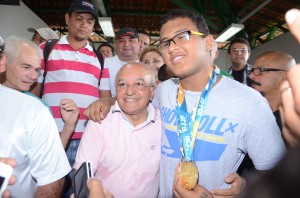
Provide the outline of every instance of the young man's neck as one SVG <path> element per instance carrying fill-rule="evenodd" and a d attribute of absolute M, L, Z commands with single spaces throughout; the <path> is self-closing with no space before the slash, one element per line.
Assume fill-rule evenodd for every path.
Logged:
<path fill-rule="evenodd" d="M 187 77 L 180 79 L 180 82 L 182 86 L 185 90 L 194 91 L 198 92 L 202 92 L 206 85 L 207 85 L 209 78 L 210 73 L 211 71 L 211 67 L 208 67 L 207 69 L 199 71 L 199 72 L 193 75 L 191 75 Z"/>
<path fill-rule="evenodd" d="M 86 45 L 88 41 L 86 40 L 79 41 L 72 38 L 73 37 L 67 36 L 67 39 L 69 43 L 75 51 L 76 51 L 86 46 Z"/>

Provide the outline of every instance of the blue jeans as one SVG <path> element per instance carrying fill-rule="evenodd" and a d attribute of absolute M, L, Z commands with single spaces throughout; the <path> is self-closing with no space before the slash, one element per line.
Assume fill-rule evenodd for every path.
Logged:
<path fill-rule="evenodd" d="M 70 142 L 66 152 L 67 157 L 70 164 L 71 168 L 73 168 L 73 164 L 74 166 L 77 151 L 80 141 L 80 139 L 75 139 L 77 140 L 70 140 Z M 69 198 L 73 190 L 72 189 L 72 181 L 74 173 L 72 169 L 69 174 L 65 177 L 65 182 L 63 191 L 62 196 L 62 197 Z"/>

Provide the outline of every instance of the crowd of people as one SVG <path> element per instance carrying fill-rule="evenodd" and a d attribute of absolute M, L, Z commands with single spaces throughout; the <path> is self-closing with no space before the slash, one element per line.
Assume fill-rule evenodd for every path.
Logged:
<path fill-rule="evenodd" d="M 217 45 L 203 16 L 184 9 L 171 10 L 161 19 L 159 46 L 150 46 L 151 38 L 147 32 L 131 27 L 124 27 L 116 32 L 115 44 L 103 43 L 97 48 L 105 58 L 103 68 L 89 39 L 97 19 L 97 13 L 93 4 L 86 0 L 74 0 L 65 16 L 65 21 L 68 26 L 68 34 L 60 37 L 51 28 L 28 28 L 33 34 L 31 41 L 13 36 L 3 41 L 0 36 L 0 126 L 1 130 L 0 161 L 13 167 L 14 171 L 3 197 L 72 197 L 74 175 L 84 161 L 92 163 L 94 178 L 86 181 L 92 198 L 115 197 L 176 197 L 180 198 L 207 197 L 280 197 L 298 195 L 298 185 L 287 185 L 291 179 L 297 184 L 300 173 L 300 77 L 300 67 L 291 55 L 278 51 L 267 51 L 258 56 L 253 64 L 247 63 L 252 51 L 249 42 L 243 38 L 234 38 L 227 49 L 232 65 L 228 71 L 221 70 L 214 62 L 218 54 Z M 286 13 L 286 20 L 291 32 L 300 44 L 300 10 L 292 9 Z M 57 39 L 47 57 L 42 57 L 49 39 Z M 191 183 L 196 173 L 196 183 Z M 182 173 L 188 165 L 188 172 Z"/>

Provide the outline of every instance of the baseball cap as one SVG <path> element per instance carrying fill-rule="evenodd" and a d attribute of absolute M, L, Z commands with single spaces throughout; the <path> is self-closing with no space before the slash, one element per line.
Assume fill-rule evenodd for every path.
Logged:
<path fill-rule="evenodd" d="M 117 38 L 121 36 L 129 36 L 133 38 L 139 38 L 138 35 L 137 31 L 134 29 L 129 27 L 125 27 L 121 29 L 116 33 L 116 38 Z"/>
<path fill-rule="evenodd" d="M 87 1 L 83 0 L 77 0 L 73 1 L 69 8 L 68 12 L 69 14 L 73 12 L 80 13 L 89 13 L 93 15 L 95 19 L 97 18 L 97 14 L 95 8 L 93 4 Z"/>
<path fill-rule="evenodd" d="M 1 55 L 4 51 L 4 42 L 1 36 L 0 37 L 0 53 Z"/>
<path fill-rule="evenodd" d="M 50 28 L 37 28 L 39 29 L 32 28 L 28 28 L 27 31 L 30 32 L 35 33 L 35 31 L 38 32 L 38 33 L 42 38 L 46 40 L 53 39 L 59 39 L 59 37 L 55 31 L 54 31 Z"/>

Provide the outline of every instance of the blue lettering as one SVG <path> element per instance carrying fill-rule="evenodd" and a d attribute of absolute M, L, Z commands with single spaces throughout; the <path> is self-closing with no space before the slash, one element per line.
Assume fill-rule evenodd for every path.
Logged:
<path fill-rule="evenodd" d="M 211 128 L 213 124 L 216 119 L 216 118 L 214 115 L 210 120 L 207 126 L 204 131 L 204 132 L 208 133 L 213 134 L 214 130 L 211 130 Z"/>
<path fill-rule="evenodd" d="M 203 115 L 200 122 L 200 129 L 197 130 L 200 131 L 204 130 L 204 129 L 206 126 L 210 118 L 208 115 Z"/>
<path fill-rule="evenodd" d="M 226 118 L 222 118 L 217 127 L 214 133 L 216 135 L 223 136 L 224 132 L 221 131 L 221 130 L 223 126 L 226 121 Z"/>

